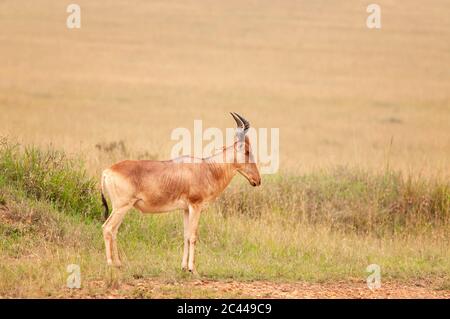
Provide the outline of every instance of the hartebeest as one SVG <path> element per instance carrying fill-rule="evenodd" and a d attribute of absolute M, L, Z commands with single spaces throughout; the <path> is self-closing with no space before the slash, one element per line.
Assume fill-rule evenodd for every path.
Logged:
<path fill-rule="evenodd" d="M 105 207 L 105 219 L 110 212 L 104 195 L 108 196 L 112 204 L 112 212 L 103 225 L 103 233 L 106 249 L 107 265 L 121 266 L 116 240 L 118 229 L 128 211 L 134 206 L 143 213 L 157 213 L 180 209 L 184 209 L 184 249 L 182 261 L 182 268 L 194 272 L 194 257 L 195 247 L 198 235 L 197 231 L 201 210 L 224 190 L 238 171 L 249 181 L 252 186 L 257 186 L 261 184 L 261 178 L 253 156 L 247 132 L 250 126 L 249 122 L 236 113 L 231 113 L 237 124 L 236 139 L 232 146 L 224 147 L 222 151 L 207 158 L 197 158 L 186 156 L 166 161 L 138 160 L 128 160 L 117 163 L 103 171 L 101 183 L 102 191 L 102 201 Z"/>

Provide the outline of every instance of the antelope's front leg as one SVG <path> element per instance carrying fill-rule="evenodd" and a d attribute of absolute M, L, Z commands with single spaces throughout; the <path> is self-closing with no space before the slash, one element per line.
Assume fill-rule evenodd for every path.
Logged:
<path fill-rule="evenodd" d="M 181 266 L 183 270 L 187 270 L 188 266 L 189 245 L 189 209 L 185 209 L 183 217 L 184 227 L 184 245 L 183 256 Z"/>
<path fill-rule="evenodd" d="M 196 273 L 194 262 L 195 248 L 196 243 L 197 239 L 199 219 L 200 218 L 201 208 L 192 206 L 189 206 L 189 253 L 188 268 L 190 272 L 195 273 Z"/>

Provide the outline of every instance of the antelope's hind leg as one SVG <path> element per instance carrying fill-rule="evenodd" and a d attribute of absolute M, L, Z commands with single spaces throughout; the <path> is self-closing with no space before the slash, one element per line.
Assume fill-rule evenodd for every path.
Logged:
<path fill-rule="evenodd" d="M 126 214 L 133 206 L 134 202 L 116 207 L 118 208 L 114 207 L 112 213 L 102 227 L 103 229 L 103 235 L 105 243 L 107 262 L 108 265 L 112 266 L 121 267 L 121 262 L 119 256 L 117 244 L 117 236 L 118 230 Z"/>

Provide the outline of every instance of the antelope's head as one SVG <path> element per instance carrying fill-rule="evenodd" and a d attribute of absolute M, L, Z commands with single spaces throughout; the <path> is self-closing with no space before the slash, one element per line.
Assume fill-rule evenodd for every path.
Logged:
<path fill-rule="evenodd" d="M 252 186 L 257 186 L 261 185 L 261 179 L 259 171 L 255 162 L 250 143 L 248 136 L 246 134 L 250 127 L 250 123 L 240 115 L 232 112 L 231 114 L 237 123 L 237 127 L 236 140 L 233 147 L 234 149 L 234 164 L 237 171 L 247 179 Z"/>

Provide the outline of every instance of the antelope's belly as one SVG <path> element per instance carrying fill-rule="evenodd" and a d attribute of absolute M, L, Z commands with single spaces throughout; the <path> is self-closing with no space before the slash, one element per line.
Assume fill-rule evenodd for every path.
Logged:
<path fill-rule="evenodd" d="M 138 200 L 134 206 L 143 213 L 161 213 L 170 211 L 178 209 L 186 209 L 189 207 L 188 206 L 184 200 L 178 200 L 171 202 L 165 202 L 157 203 L 149 201 L 143 200 Z"/>

